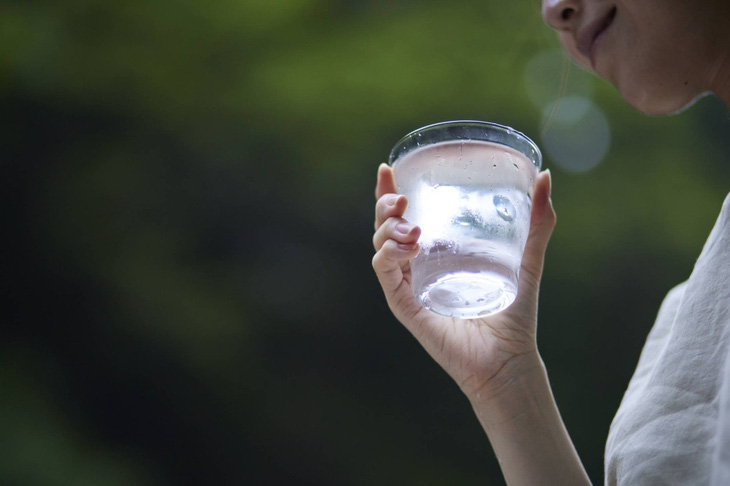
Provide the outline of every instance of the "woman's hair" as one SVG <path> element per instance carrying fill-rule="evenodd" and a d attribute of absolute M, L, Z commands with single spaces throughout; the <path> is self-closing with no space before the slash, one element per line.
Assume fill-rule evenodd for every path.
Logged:
<path fill-rule="evenodd" d="M 562 50 L 562 58 L 561 79 L 559 92 L 555 102 L 552 105 L 550 112 L 543 123 L 540 132 L 540 137 L 542 138 L 549 128 L 560 108 L 561 102 L 565 95 L 567 87 L 569 74 L 570 70 L 571 62 L 567 54 Z"/>

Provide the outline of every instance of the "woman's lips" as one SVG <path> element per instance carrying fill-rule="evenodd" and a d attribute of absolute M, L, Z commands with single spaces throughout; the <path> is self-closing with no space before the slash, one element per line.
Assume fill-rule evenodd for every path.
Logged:
<path fill-rule="evenodd" d="M 614 7 L 603 15 L 589 23 L 583 30 L 578 33 L 577 44 L 579 52 L 591 62 L 591 66 L 595 69 L 595 52 L 598 45 L 605 35 L 608 28 L 614 19 L 616 12 L 616 8 Z"/>

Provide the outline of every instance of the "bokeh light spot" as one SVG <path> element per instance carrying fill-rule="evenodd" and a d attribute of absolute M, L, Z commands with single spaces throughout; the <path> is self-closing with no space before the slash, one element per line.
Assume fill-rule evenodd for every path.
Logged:
<path fill-rule="evenodd" d="M 552 103 L 545 108 L 543 114 L 543 123 L 544 129 L 541 144 L 544 150 L 556 165 L 569 172 L 585 172 L 597 166 L 604 158 L 610 145 L 611 136 L 608 121 L 600 109 L 589 99 L 577 96 L 570 96 Z"/>

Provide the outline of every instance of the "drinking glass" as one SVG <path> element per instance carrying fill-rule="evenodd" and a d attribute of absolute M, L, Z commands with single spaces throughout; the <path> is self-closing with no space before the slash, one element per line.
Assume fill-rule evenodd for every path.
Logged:
<path fill-rule="evenodd" d="M 542 160 L 540 151 L 536 144 L 523 134 L 509 127 L 489 122 L 464 120 L 437 123 L 413 131 L 401 139 L 390 153 L 389 162 L 393 169 L 398 193 L 407 196 L 408 206 L 403 218 L 421 227 L 420 252 L 410 263 L 414 293 L 421 305 L 438 314 L 462 318 L 477 318 L 497 313 L 509 306 L 516 299 L 521 260 L 529 230 L 532 195 Z"/>

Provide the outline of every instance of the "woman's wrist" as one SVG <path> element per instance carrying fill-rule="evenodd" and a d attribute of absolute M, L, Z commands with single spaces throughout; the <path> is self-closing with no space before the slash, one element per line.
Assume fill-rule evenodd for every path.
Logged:
<path fill-rule="evenodd" d="M 492 445 L 508 484 L 523 485 L 543 484 L 580 485 L 591 484 L 588 478 L 562 421 L 551 391 L 546 371 L 540 355 L 536 352 L 529 356 L 514 359 L 495 385 L 469 397 L 474 410 Z"/>
<path fill-rule="evenodd" d="M 545 366 L 539 354 L 536 350 L 532 352 L 511 357 L 499 368 L 498 372 L 481 380 L 475 375 L 472 379 L 461 386 L 463 391 L 478 414 L 491 411 L 501 421 L 507 419 L 505 415 L 522 413 L 521 409 L 527 402 L 531 402 L 549 388 Z"/>

